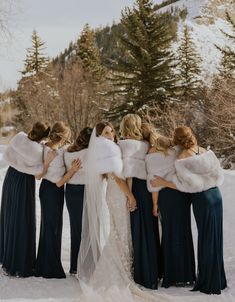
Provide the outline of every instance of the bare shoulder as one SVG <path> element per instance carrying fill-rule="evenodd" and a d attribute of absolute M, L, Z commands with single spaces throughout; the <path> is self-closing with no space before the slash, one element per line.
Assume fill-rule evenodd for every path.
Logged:
<path fill-rule="evenodd" d="M 178 158 L 179 159 L 183 159 L 188 157 L 191 156 L 191 152 L 190 154 L 189 150 L 183 150 L 179 153 Z"/>
<path fill-rule="evenodd" d="M 205 148 L 201 147 L 199 147 L 199 153 L 206 153 L 207 151 Z"/>

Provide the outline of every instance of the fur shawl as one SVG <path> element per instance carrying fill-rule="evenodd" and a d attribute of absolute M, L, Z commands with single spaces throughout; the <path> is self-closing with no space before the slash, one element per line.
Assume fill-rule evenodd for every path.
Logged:
<path fill-rule="evenodd" d="M 121 140 L 120 143 L 120 147 L 122 152 L 123 164 L 124 165 L 123 172 L 125 178 L 131 177 L 135 177 L 141 179 L 146 179 L 147 175 L 145 163 L 145 158 L 149 148 L 149 144 L 147 142 L 130 139 L 125 139 L 127 140 Z"/>
<path fill-rule="evenodd" d="M 4 160 L 12 167 L 19 171 L 27 174 L 34 175 L 41 173 L 43 169 L 43 145 L 39 143 L 33 141 L 29 139 L 26 133 L 20 132 L 13 137 L 6 149 L 3 156 Z"/>
<path fill-rule="evenodd" d="M 121 151 L 118 145 L 110 140 L 107 139 L 103 137 L 97 137 L 96 146 L 97 150 L 97 171 L 100 175 L 101 174 L 113 173 L 119 177 L 123 178 L 122 172 L 123 168 L 123 163 L 121 155 Z"/>
<path fill-rule="evenodd" d="M 177 157 L 177 152 L 175 149 L 171 149 L 166 156 L 163 152 L 158 152 L 152 153 L 147 155 L 145 159 L 147 171 L 147 186 L 149 191 L 151 192 L 155 192 L 159 191 L 163 187 L 152 187 L 150 183 L 150 180 L 154 179 L 154 174 L 162 177 L 169 181 L 172 181 L 173 176 L 175 173 L 175 161 Z"/>
<path fill-rule="evenodd" d="M 64 150 L 63 148 L 56 150 L 57 154 L 57 155 L 50 164 L 48 168 L 47 173 L 42 177 L 54 183 L 58 182 L 63 176 L 65 174 L 66 168 L 65 170 L 64 157 Z M 44 160 L 49 152 L 52 149 L 47 146 L 44 146 Z"/>
<path fill-rule="evenodd" d="M 210 150 L 206 152 L 199 155 L 195 155 L 184 159 L 179 159 L 175 161 L 176 174 L 174 175 L 172 180 L 180 191 L 191 193 L 201 192 L 220 185 L 222 184 L 224 177 L 223 171 L 218 160 L 213 151 Z"/>
<path fill-rule="evenodd" d="M 70 184 L 85 184 L 85 168 L 87 161 L 87 149 L 85 149 L 75 152 L 71 152 L 65 151 L 64 155 L 64 159 L 67 172 L 70 168 L 71 168 L 73 160 L 78 159 L 80 159 L 82 163 L 82 168 L 77 171 L 71 178 L 68 182 Z"/>

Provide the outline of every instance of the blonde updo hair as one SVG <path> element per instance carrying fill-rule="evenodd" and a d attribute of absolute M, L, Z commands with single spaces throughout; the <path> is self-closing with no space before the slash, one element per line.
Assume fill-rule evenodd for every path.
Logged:
<path fill-rule="evenodd" d="M 58 143 L 60 142 L 64 143 L 69 141 L 71 136 L 71 131 L 69 127 L 65 125 L 65 123 L 60 121 L 58 122 L 57 122 L 53 125 L 49 135 L 49 139 L 54 143 Z"/>
<path fill-rule="evenodd" d="M 158 136 L 153 145 L 152 145 L 155 150 L 161 152 L 162 152 L 166 155 L 168 155 L 168 153 L 169 149 L 173 147 L 173 144 L 171 139 L 167 137 L 163 136 Z"/>
<path fill-rule="evenodd" d="M 152 124 L 148 123 L 143 123 L 142 126 L 142 132 L 143 138 L 146 142 L 147 140 L 151 146 L 155 146 L 154 145 L 157 140 L 159 136 L 159 135 L 156 130 L 156 129 Z"/>
<path fill-rule="evenodd" d="M 173 142 L 174 145 L 178 145 L 185 149 L 189 149 L 193 146 L 197 144 L 197 141 L 190 127 L 184 126 L 180 126 L 174 129 Z"/>
<path fill-rule="evenodd" d="M 128 115 L 124 116 L 121 122 L 120 127 L 121 136 L 125 139 L 127 138 L 128 139 L 143 140 L 142 127 L 142 122 L 140 116 L 136 114 L 126 114 Z"/>

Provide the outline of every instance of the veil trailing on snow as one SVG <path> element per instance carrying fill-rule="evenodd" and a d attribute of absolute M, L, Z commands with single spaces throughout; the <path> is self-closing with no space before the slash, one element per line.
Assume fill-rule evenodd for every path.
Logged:
<path fill-rule="evenodd" d="M 96 128 L 94 128 L 90 140 L 88 150 L 87 163 L 85 169 L 85 189 L 83 209 L 82 228 L 82 235 L 78 261 L 78 278 L 85 282 L 89 282 L 98 262 L 104 246 L 108 237 L 109 229 L 109 225 L 108 221 L 109 217 L 106 201 L 106 182 L 102 176 L 98 173 L 96 148 L 97 142 L 100 138 L 96 137 Z"/>

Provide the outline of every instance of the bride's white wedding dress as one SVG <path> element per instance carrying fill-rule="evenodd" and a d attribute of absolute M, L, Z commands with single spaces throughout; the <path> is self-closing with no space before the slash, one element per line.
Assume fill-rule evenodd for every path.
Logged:
<path fill-rule="evenodd" d="M 91 278 L 90 283 L 96 288 L 105 286 L 107 288 L 118 285 L 122 285 L 127 288 L 131 280 L 131 252 L 132 247 L 131 243 L 130 220 L 130 216 L 126 206 L 127 201 L 125 196 L 119 188 L 112 174 L 108 174 L 107 181 L 106 200 L 108 208 L 110 230 L 107 241 L 97 265 L 94 273 Z"/>
<path fill-rule="evenodd" d="M 85 200 L 88 206 L 84 208 L 85 213 L 83 217 L 83 230 L 82 239 L 78 262 L 78 278 L 82 292 L 79 301 L 84 302 L 128 302 L 151 301 L 167 301 L 167 299 L 159 298 L 151 291 L 143 290 L 133 281 L 131 272 L 132 260 L 132 251 L 130 221 L 130 216 L 127 207 L 127 200 L 117 184 L 113 176 L 113 171 L 117 175 L 122 169 L 122 164 L 119 170 L 119 158 L 122 163 L 119 147 L 114 142 L 101 140 L 92 145 L 98 154 L 103 154 L 102 167 L 97 168 L 100 174 L 107 174 L 107 179 L 99 178 L 97 184 L 95 178 L 92 184 L 92 178 L 95 174 L 89 172 L 89 178 L 92 188 L 87 185 L 87 196 Z M 94 170 L 95 161 L 91 160 L 92 164 L 89 168 Z M 100 150 L 99 142 L 105 145 Z"/>

